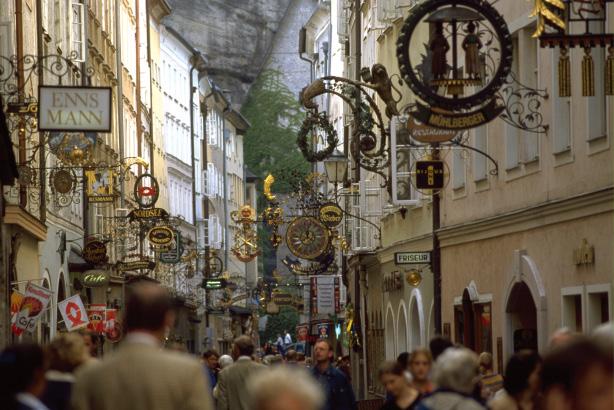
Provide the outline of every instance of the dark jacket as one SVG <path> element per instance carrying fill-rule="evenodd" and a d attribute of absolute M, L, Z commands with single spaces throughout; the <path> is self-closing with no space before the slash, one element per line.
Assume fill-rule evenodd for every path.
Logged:
<path fill-rule="evenodd" d="M 314 377 L 320 384 L 324 390 L 326 399 L 322 410 L 357 410 L 357 406 L 354 394 L 351 386 L 345 375 L 339 370 L 331 366 L 330 365 L 324 373 L 320 373 L 317 367 L 312 368 L 312 373 Z"/>
<path fill-rule="evenodd" d="M 47 376 L 47 383 L 46 388 L 40 400 L 42 402 L 51 410 L 70 410 L 70 400 L 73 383 L 69 378 L 73 378 L 69 373 L 67 378 L 60 378 L 48 375 Z"/>

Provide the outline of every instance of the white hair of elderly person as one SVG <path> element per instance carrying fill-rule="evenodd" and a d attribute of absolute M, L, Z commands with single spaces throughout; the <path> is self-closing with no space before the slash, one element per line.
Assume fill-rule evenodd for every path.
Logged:
<path fill-rule="evenodd" d="M 440 410 L 444 409 L 467 410 L 485 410 L 485 407 L 473 398 L 471 396 L 479 379 L 479 363 L 477 354 L 466 348 L 461 347 L 457 348 L 448 348 L 438 357 L 433 369 L 433 381 L 439 387 L 436 391 L 422 400 L 418 406 L 418 409 L 425 410 Z"/>
<path fill-rule="evenodd" d="M 257 377 L 253 377 L 248 380 L 248 389 L 252 403 L 251 410 L 316 410 L 320 409 L 324 402 L 324 395 L 319 385 L 306 370 L 299 367 L 289 366 L 274 366 L 267 371 L 258 373 Z"/>
<path fill-rule="evenodd" d="M 229 355 L 227 355 L 225 354 L 220 357 L 218 361 L 219 364 L 221 369 L 223 369 L 234 363 L 234 362 L 233 358 Z"/>

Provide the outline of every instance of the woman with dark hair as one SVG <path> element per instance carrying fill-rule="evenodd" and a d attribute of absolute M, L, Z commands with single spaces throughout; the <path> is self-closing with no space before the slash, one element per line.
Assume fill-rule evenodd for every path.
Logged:
<path fill-rule="evenodd" d="M 383 364 L 379 371 L 379 378 L 385 389 L 389 398 L 385 403 L 381 409 L 384 410 L 413 410 L 420 399 L 420 393 L 408 383 L 406 376 L 406 366 L 398 362 L 390 361 Z"/>
<path fill-rule="evenodd" d="M 45 378 L 46 364 L 44 352 L 40 346 L 33 344 L 20 344 L 10 346 L 0 353 L 0 404 L 3 410 L 49 410 L 39 399 L 45 390 L 46 383 Z"/>
<path fill-rule="evenodd" d="M 508 362 L 505 371 L 503 387 L 494 398 L 490 401 L 489 406 L 492 410 L 532 410 L 539 390 L 539 382 L 541 367 L 541 358 L 537 352 L 529 350 L 521 350 L 513 355 Z"/>
<path fill-rule="evenodd" d="M 602 344 L 582 337 L 578 338 L 556 348 L 545 357 L 541 377 L 542 381 L 541 388 L 541 408 L 547 410 L 610 410 L 614 408 L 613 348 L 611 344 Z"/>

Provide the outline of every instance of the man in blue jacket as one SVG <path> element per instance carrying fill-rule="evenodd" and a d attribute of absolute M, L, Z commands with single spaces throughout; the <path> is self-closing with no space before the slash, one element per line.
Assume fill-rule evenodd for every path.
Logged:
<path fill-rule="evenodd" d="M 314 350 L 314 356 L 316 364 L 311 372 L 322 387 L 326 398 L 325 403 L 322 410 L 357 410 L 357 406 L 354 394 L 351 386 L 345 375 L 339 370 L 332 366 L 333 352 L 332 346 L 328 340 L 324 339 L 320 339 L 315 343 Z"/>

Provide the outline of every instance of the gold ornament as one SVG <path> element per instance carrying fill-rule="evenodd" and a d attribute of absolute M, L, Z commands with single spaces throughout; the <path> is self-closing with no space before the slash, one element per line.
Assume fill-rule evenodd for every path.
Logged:
<path fill-rule="evenodd" d="M 552 26 L 561 30 L 565 30 L 565 23 L 562 18 L 557 15 L 557 11 L 563 13 L 565 9 L 565 5 L 562 0 L 535 0 L 534 7 L 529 17 L 533 17 L 537 16 L 537 26 L 533 37 L 539 37 L 544 33 L 546 25 Z"/>
<path fill-rule="evenodd" d="M 418 287 L 422 280 L 422 277 L 419 271 L 412 269 L 406 273 L 406 280 L 408 284 L 414 287 Z"/>
<path fill-rule="evenodd" d="M 608 56 L 606 60 L 605 69 L 605 79 L 604 84 L 605 90 L 605 94 L 610 96 L 614 95 L 614 46 L 610 45 L 608 48 Z"/>
<path fill-rule="evenodd" d="M 584 49 L 585 53 L 582 63 L 582 95 L 586 97 L 587 96 L 595 96 L 594 66 L 594 62 L 591 53 L 591 48 L 587 47 Z"/>
<path fill-rule="evenodd" d="M 558 65 L 559 85 L 559 97 L 571 97 L 571 89 L 570 66 L 570 58 L 566 47 L 561 47 L 560 52 L 560 56 Z"/>

